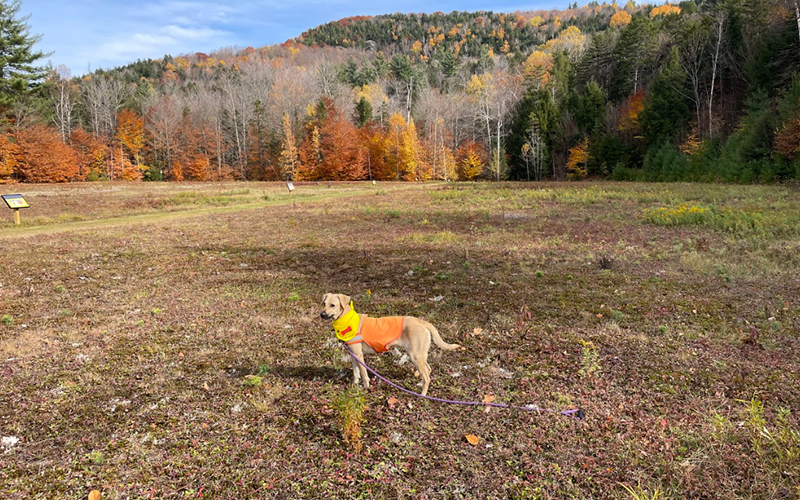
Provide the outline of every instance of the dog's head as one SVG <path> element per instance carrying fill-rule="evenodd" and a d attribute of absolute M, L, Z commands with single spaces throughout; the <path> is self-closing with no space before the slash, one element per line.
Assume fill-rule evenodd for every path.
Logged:
<path fill-rule="evenodd" d="M 323 319 L 328 319 L 335 320 L 337 319 L 350 310 L 350 297 L 343 294 L 338 294 L 328 293 L 323 296 L 322 300 L 320 316 Z"/>

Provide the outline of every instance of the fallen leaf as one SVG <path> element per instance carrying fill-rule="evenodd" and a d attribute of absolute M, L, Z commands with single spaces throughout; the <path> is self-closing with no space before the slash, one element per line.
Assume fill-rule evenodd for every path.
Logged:
<path fill-rule="evenodd" d="M 473 446 L 478 444 L 479 443 L 479 439 L 478 437 L 474 435 L 468 434 L 469 435 L 465 435 L 466 440 Z"/>
<path fill-rule="evenodd" d="M 387 403 L 390 409 L 394 409 L 398 402 L 400 401 L 396 399 L 396 398 L 392 396 L 387 401 Z"/>
<path fill-rule="evenodd" d="M 481 328 L 474 328 L 472 333 L 474 337 L 475 336 L 480 335 L 483 331 L 483 329 Z"/>
<path fill-rule="evenodd" d="M 202 388 L 207 391 L 210 389 L 207 383 L 208 382 L 204 382 Z"/>
<path fill-rule="evenodd" d="M 602 318 L 603 316 L 603 314 L 602 313 L 598 313 L 596 316 L 599 318 Z"/>
<path fill-rule="evenodd" d="M 483 403 L 486 404 L 493 403 L 496 399 L 496 397 L 494 395 L 490 394 L 486 394 L 484 398 L 483 399 Z"/>
<path fill-rule="evenodd" d="M 88 500 L 101 500 L 101 492 L 98 490 L 93 490 L 89 493 L 88 497 Z"/>

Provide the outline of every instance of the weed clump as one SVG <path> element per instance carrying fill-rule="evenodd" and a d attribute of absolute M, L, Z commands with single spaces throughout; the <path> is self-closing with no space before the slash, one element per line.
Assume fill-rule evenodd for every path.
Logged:
<path fill-rule="evenodd" d="M 243 379 L 242 384 L 246 387 L 255 387 L 260 386 L 263 380 L 261 376 L 253 375 L 248 375 Z"/>
<path fill-rule="evenodd" d="M 359 387 L 351 387 L 336 398 L 334 405 L 337 412 L 340 429 L 344 441 L 347 446 L 356 453 L 360 453 L 363 447 L 362 439 L 362 433 L 363 413 L 366 407 L 364 393 Z"/>
<path fill-rule="evenodd" d="M 581 355 L 581 367 L 578 373 L 582 378 L 591 377 L 600 371 L 601 367 L 600 368 L 599 356 L 597 348 L 592 341 L 585 341 L 581 339 L 579 342 L 582 346 Z"/>

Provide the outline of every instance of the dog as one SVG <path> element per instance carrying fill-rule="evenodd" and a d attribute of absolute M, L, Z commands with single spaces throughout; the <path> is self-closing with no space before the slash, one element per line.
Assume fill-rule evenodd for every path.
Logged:
<path fill-rule="evenodd" d="M 446 343 L 433 325 L 426 321 L 412 316 L 402 316 L 375 318 L 370 318 L 366 315 L 356 313 L 350 297 L 342 294 L 328 293 L 323 296 L 320 317 L 326 320 L 333 320 L 333 325 L 338 339 L 348 345 L 355 356 L 363 363 L 365 354 L 377 354 L 396 346 L 404 348 L 416 369 L 415 376 L 421 376 L 423 384 L 421 393 L 424 397 L 429 389 L 431 370 L 428 360 L 428 353 L 432 340 L 439 348 L 450 351 L 462 349 L 460 345 Z M 365 389 L 369 387 L 370 379 L 365 366 L 352 359 L 353 383 L 357 385 L 360 381 Z"/>

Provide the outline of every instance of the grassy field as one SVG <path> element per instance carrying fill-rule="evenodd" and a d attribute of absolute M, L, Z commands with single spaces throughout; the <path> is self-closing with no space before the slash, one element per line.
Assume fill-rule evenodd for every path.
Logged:
<path fill-rule="evenodd" d="M 97 184 L 5 187 L 4 192 L 23 192 L 34 208 L 23 212 L 23 226 L 15 227 L 7 209 L 0 230 L 0 498 L 82 499 L 98 489 L 105 499 L 160 498 L 606 499 L 610 498 L 799 499 L 800 495 L 800 191 L 785 187 L 654 184 L 326 184 L 301 186 L 291 200 L 282 184 Z M 379 382 L 368 391 L 351 390 L 349 361 L 316 311 L 322 293 L 335 291 L 352 295 L 358 310 L 374 316 L 412 314 L 433 321 L 447 341 L 461 343 L 466 351 L 432 350 L 431 396 L 586 411 L 582 421 L 560 415 L 447 405 L 415 399 Z M 412 390 L 420 386 L 400 353 L 368 358 L 375 369 Z"/>

